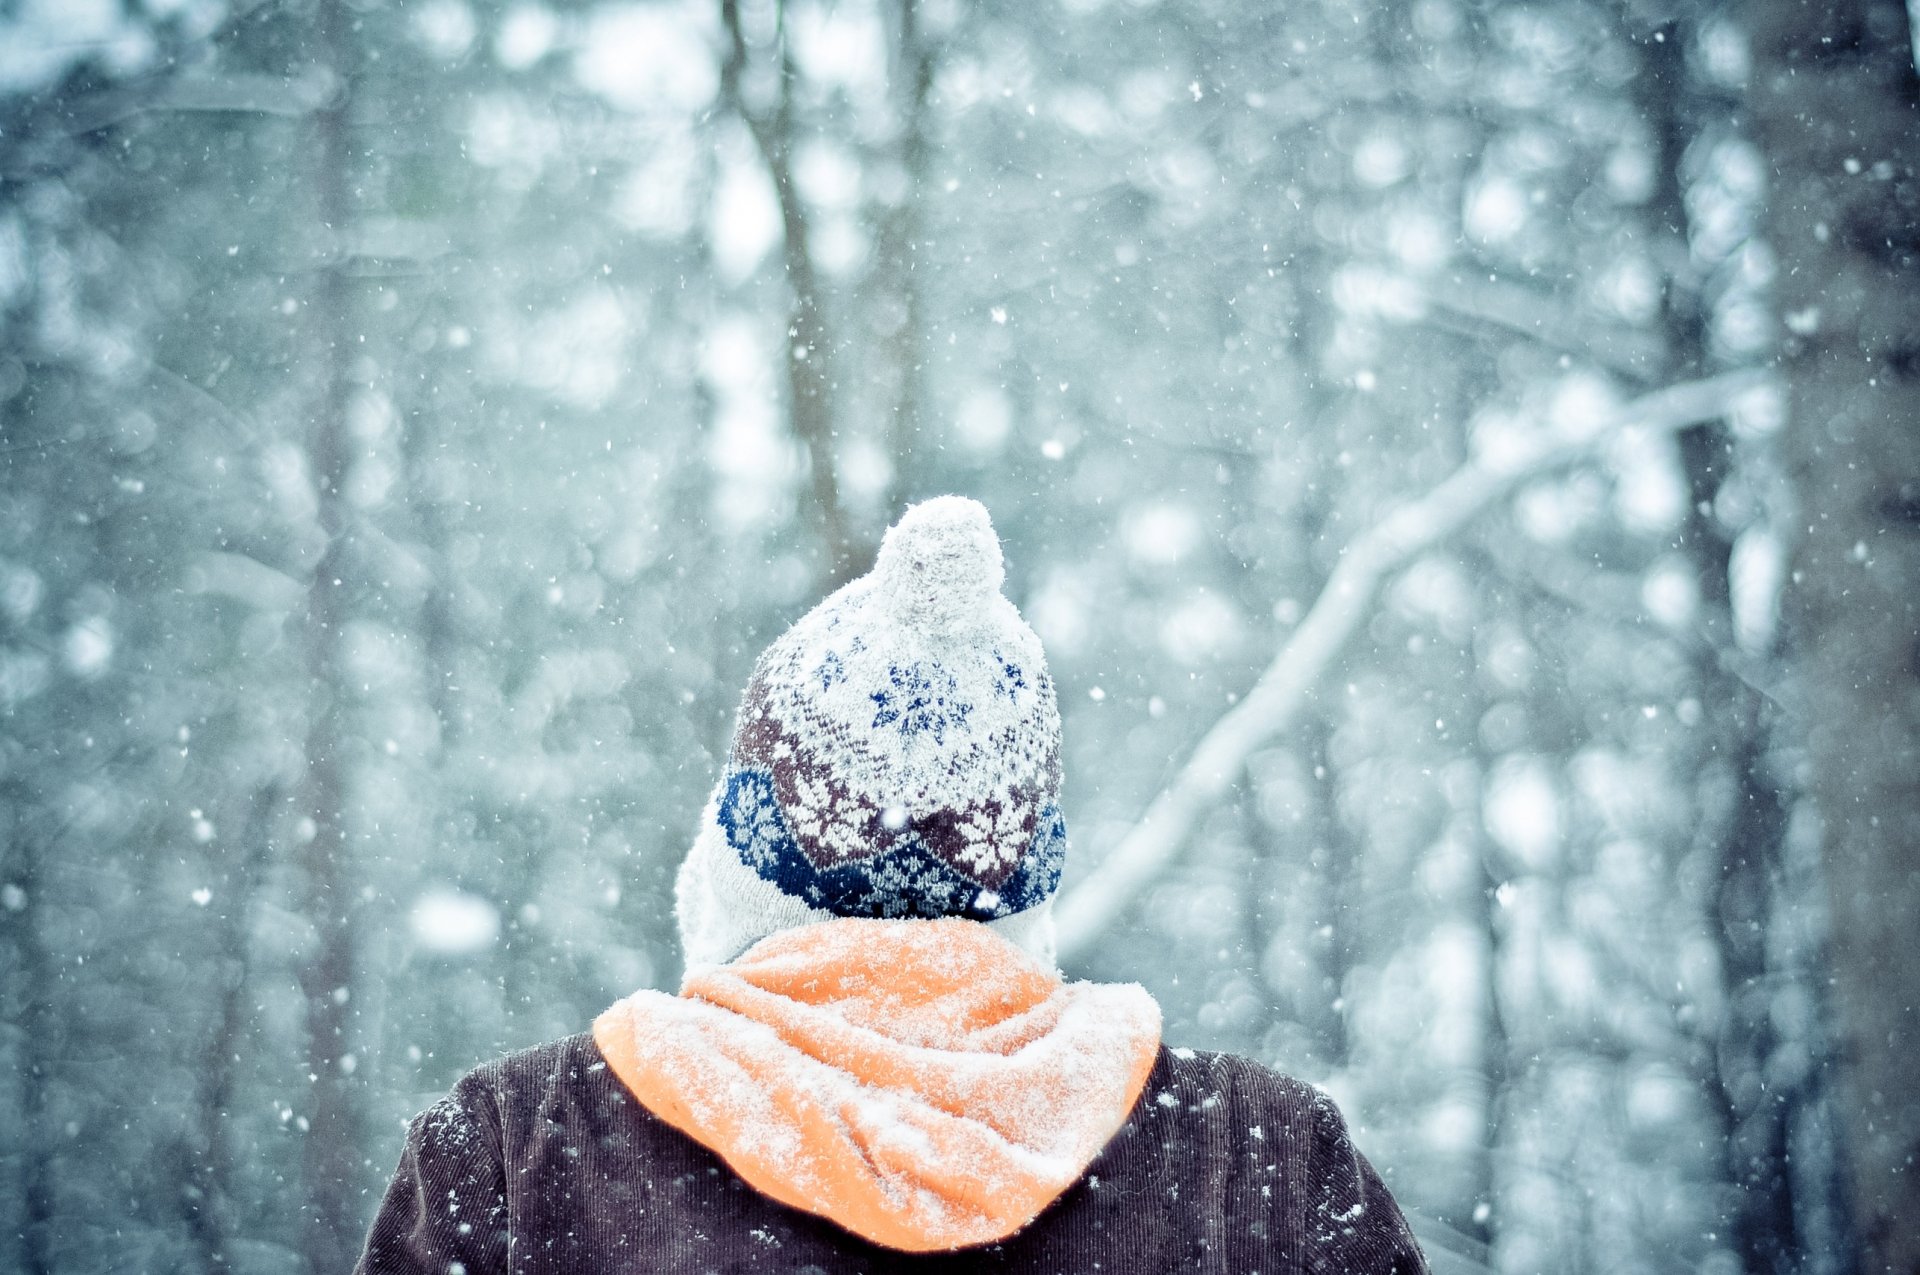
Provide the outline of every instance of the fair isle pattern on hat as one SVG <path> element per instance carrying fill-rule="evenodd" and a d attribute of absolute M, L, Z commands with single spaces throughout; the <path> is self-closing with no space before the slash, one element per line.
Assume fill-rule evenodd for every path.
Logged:
<path fill-rule="evenodd" d="M 749 682 L 714 812 L 730 848 L 758 876 L 811 907 L 842 916 L 1002 918 L 1033 908 L 1056 891 L 1066 848 L 1059 802 L 1059 713 L 1038 640 L 999 591 L 1004 574 L 998 542 L 983 507 L 971 500 L 945 496 L 911 508 L 887 535 L 874 570 L 830 596 L 765 651 Z"/>
<path fill-rule="evenodd" d="M 911 828 L 889 837 L 886 848 L 871 856 L 820 867 L 787 829 L 775 792 L 774 773 L 758 769 L 731 768 L 717 814 L 732 849 L 764 879 L 813 906 L 839 915 L 880 918 L 962 916 L 978 920 L 998 919 L 1036 906 L 1057 890 L 1065 852 L 1065 823 L 1056 805 L 1048 805 L 1038 821 L 1027 852 L 996 888 L 952 868 Z"/>

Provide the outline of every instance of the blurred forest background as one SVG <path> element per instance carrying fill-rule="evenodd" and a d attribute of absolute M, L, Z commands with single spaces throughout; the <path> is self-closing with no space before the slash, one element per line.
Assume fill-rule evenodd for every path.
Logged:
<path fill-rule="evenodd" d="M 1010 594 L 1046 641 L 1064 712 L 1071 863 L 1060 910 L 1069 972 L 1145 983 L 1165 1007 L 1171 1043 L 1244 1052 L 1330 1089 L 1411 1214 L 1439 1272 L 1920 1272 L 1920 943 L 1920 145 L 1913 23 L 1899 0 L 1291 0 L 658 0 L 8 0 L 0 18 L 0 1263 L 13 1272 L 344 1272 L 411 1116 L 488 1055 L 581 1029 L 616 996 L 679 978 L 670 889 L 759 649 L 869 555 L 905 500 L 955 490 L 986 501 L 1007 544 Z"/>

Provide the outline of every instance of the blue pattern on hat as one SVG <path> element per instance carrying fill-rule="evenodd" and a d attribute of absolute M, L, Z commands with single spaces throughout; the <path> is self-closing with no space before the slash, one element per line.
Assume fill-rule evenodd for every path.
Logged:
<path fill-rule="evenodd" d="M 973 705 L 958 696 L 958 680 L 937 663 L 916 663 L 890 664 L 888 670 L 889 686 L 871 693 L 869 697 L 876 707 L 871 729 L 894 726 L 902 735 L 931 734 L 936 744 L 945 745 L 947 730 L 964 728 Z"/>
<path fill-rule="evenodd" d="M 772 772 L 756 767 L 730 767 L 718 807 L 718 819 L 729 844 L 745 864 L 785 893 L 836 915 L 885 918 L 962 916 L 984 921 L 1023 912 L 1050 897 L 1058 887 L 1066 850 L 1065 821 L 1057 805 L 1049 804 L 1039 813 L 1032 839 L 1014 871 L 996 891 L 972 880 L 929 851 L 918 834 L 903 831 L 884 852 L 821 869 L 808 858 L 789 829 L 778 802 Z"/>

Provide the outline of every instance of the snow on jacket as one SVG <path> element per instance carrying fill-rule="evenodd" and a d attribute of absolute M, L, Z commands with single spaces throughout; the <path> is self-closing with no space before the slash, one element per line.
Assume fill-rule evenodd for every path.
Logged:
<path fill-rule="evenodd" d="M 1239 1058 L 1160 1048 L 1158 1009 L 1140 988 L 1068 983 L 981 924 L 958 920 L 893 922 L 843 919 L 775 934 L 729 965 L 691 971 L 679 998 L 643 991 L 609 1009 L 593 1031 L 481 1066 L 411 1126 L 399 1169 L 375 1220 L 359 1271 L 481 1275 L 638 1275 L 655 1272 L 1194 1271 L 1379 1275 L 1426 1270 L 1402 1216 L 1325 1095 Z"/>

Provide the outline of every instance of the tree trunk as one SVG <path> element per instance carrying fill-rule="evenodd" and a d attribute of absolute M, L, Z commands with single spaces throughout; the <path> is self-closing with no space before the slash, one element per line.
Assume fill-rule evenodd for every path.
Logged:
<path fill-rule="evenodd" d="M 825 586 L 829 590 L 863 572 L 869 563 L 870 554 L 855 542 L 839 494 L 835 450 L 837 419 L 831 365 L 836 353 L 811 250 L 811 225 L 791 168 L 794 137 L 793 82 L 798 73 L 782 34 L 777 52 L 779 93 L 773 110 L 761 111 L 748 101 L 743 81 L 749 57 L 737 0 L 722 0 L 721 11 L 730 46 L 722 68 L 722 95 L 749 128 L 775 188 L 783 227 L 782 254 L 791 299 L 784 357 L 788 388 L 787 401 L 791 432 L 805 447 L 808 459 L 808 494 L 813 524 L 823 550 Z"/>
<path fill-rule="evenodd" d="M 254 793 L 243 837 L 241 860 L 223 881 L 224 906 L 217 943 L 219 1008 L 198 1067 L 195 1112 L 197 1128 L 183 1158 L 184 1220 L 205 1272 L 230 1270 L 231 1254 L 226 1250 L 235 1228 L 231 1208 L 234 1157 L 226 1134 L 241 1046 L 248 1034 L 246 997 L 250 967 L 249 953 L 253 907 L 268 861 L 274 817 L 283 799 L 280 783 L 269 780 Z"/>
<path fill-rule="evenodd" d="M 881 321 L 876 338 L 884 342 L 892 393 L 888 426 L 888 447 L 891 471 L 884 512 L 887 520 L 895 519 L 908 501 L 928 494 L 925 447 L 926 364 L 924 279 L 922 246 L 927 183 L 933 148 L 927 133 L 927 108 L 935 61 L 921 26 L 918 0 L 897 0 L 897 46 L 893 88 L 901 118 L 898 154 L 903 188 L 882 218 L 876 237 L 876 253 L 882 284 L 878 298 Z"/>
<path fill-rule="evenodd" d="M 321 0 L 318 11 L 321 57 L 341 82 L 335 98 L 316 118 L 315 181 L 318 220 L 326 237 L 311 306 L 313 352 L 321 372 L 308 446 L 319 523 L 327 542 L 309 587 L 306 633 L 310 698 L 307 740 L 304 845 L 300 854 L 315 942 L 300 972 L 308 1032 L 308 1069 L 312 1087 L 302 1162 L 306 1202 L 304 1248 L 313 1272 L 347 1271 L 357 1255 L 361 1226 L 358 1185 L 363 1141 L 350 1038 L 355 955 L 355 910 L 346 828 L 350 693 L 344 664 L 349 576 L 343 485 L 348 469 L 346 420 L 351 392 L 353 337 L 345 256 L 351 185 L 347 110 L 350 99 L 349 31 L 341 0 Z"/>
<path fill-rule="evenodd" d="M 1318 923 L 1310 946 L 1321 983 L 1310 993 L 1310 1003 L 1300 1006 L 1304 1022 L 1311 1027 L 1324 1053 L 1323 1065 L 1331 1072 L 1351 1063 L 1350 1008 L 1345 999 L 1362 937 L 1357 907 L 1362 843 L 1344 824 L 1339 809 L 1339 784 L 1331 752 L 1332 727 L 1320 713 L 1309 715 L 1304 730 L 1304 754 L 1312 784 L 1312 800 L 1310 865 L 1318 888 Z"/>
<path fill-rule="evenodd" d="M 1688 513 L 1680 541 L 1699 589 L 1701 637 L 1694 651 L 1695 683 L 1705 703 L 1714 706 L 1696 763 L 1699 834 L 1715 867 L 1704 904 L 1718 957 L 1727 1006 L 1714 1032 L 1698 1042 L 1694 1064 L 1720 1127 L 1730 1233 L 1744 1270 L 1753 1275 L 1784 1275 L 1800 1269 L 1804 1245 L 1798 1232 L 1788 1140 L 1795 1104 L 1811 1096 L 1809 1084 L 1767 1084 L 1781 1042 L 1772 1026 L 1771 1003 L 1778 971 L 1769 966 L 1780 899 L 1782 854 L 1791 799 L 1772 775 L 1767 756 L 1773 721 L 1762 697 L 1729 671 L 1737 659 L 1730 576 L 1732 534 L 1714 515 L 1715 501 L 1740 459 L 1726 425 L 1712 421 L 1676 436 L 1689 490 Z M 1670 23 L 1636 38 L 1644 70 L 1643 109 L 1659 143 L 1658 182 L 1648 208 L 1660 260 L 1668 275 L 1661 321 L 1668 363 L 1681 375 L 1698 376 L 1709 366 L 1707 304 L 1689 246 L 1692 237 L 1683 162 L 1707 111 L 1731 108 L 1708 98 L 1694 72 L 1691 30 Z"/>
<path fill-rule="evenodd" d="M 37 838 L 20 826 L 16 823 L 16 841 L 10 881 L 25 903 L 12 917 L 19 982 L 24 1000 L 18 1020 L 21 1028 L 20 1078 L 22 1086 L 20 1129 L 16 1132 L 21 1208 L 19 1251 L 22 1275 L 48 1275 L 52 1271 L 53 1209 L 53 1138 L 48 1127 L 47 1092 L 53 1082 L 54 1052 L 60 1028 L 53 1011 L 54 973 L 40 918 L 46 908 L 47 892 L 39 870 L 47 854 Z"/>
<path fill-rule="evenodd" d="M 472 419 L 473 404 L 462 390 L 457 405 L 430 400 L 407 411 L 401 442 L 405 466 L 409 508 L 413 515 L 414 529 L 431 573 L 417 616 L 422 653 L 423 690 L 440 728 L 438 745 L 441 753 L 458 742 L 466 726 L 456 688 L 455 577 L 450 552 L 452 538 L 440 480 L 433 473 L 435 457 L 445 443 L 436 421 L 442 413 Z M 457 372 L 447 378 L 451 384 L 462 380 Z"/>
<path fill-rule="evenodd" d="M 1920 913 L 1920 430 L 1920 237 L 1920 115 L 1907 15 L 1899 0 L 1761 0 L 1747 9 L 1754 41 L 1754 121 L 1773 169 L 1766 232 L 1778 260 L 1777 300 L 1786 328 L 1780 359 L 1790 381 L 1787 463 L 1799 499 L 1797 543 L 1784 608 L 1814 798 L 1821 813 L 1843 1058 L 1848 1067 L 1852 1188 L 1866 1271 L 1920 1271 L 1920 1000 L 1920 946 L 1913 941 L 1913 918 Z"/>
<path fill-rule="evenodd" d="M 1503 1220 L 1497 1209 L 1503 1198 L 1501 1172 L 1506 1098 L 1517 1071 L 1524 1074 L 1524 1062 L 1516 1067 L 1515 1051 L 1502 1001 L 1502 974 L 1507 943 L 1507 922 L 1499 891 L 1507 883 L 1482 815 L 1487 783 L 1496 759 L 1475 734 L 1473 807 L 1456 815 L 1462 837 L 1468 839 L 1474 863 L 1466 899 L 1469 920 L 1483 945 L 1480 973 L 1478 1050 L 1483 1108 L 1480 1141 L 1472 1156 L 1473 1198 L 1465 1218 L 1449 1220 L 1489 1253 L 1496 1247 Z M 1467 722 L 1483 721 L 1489 706 L 1483 680 L 1469 673 L 1474 692 Z"/>

